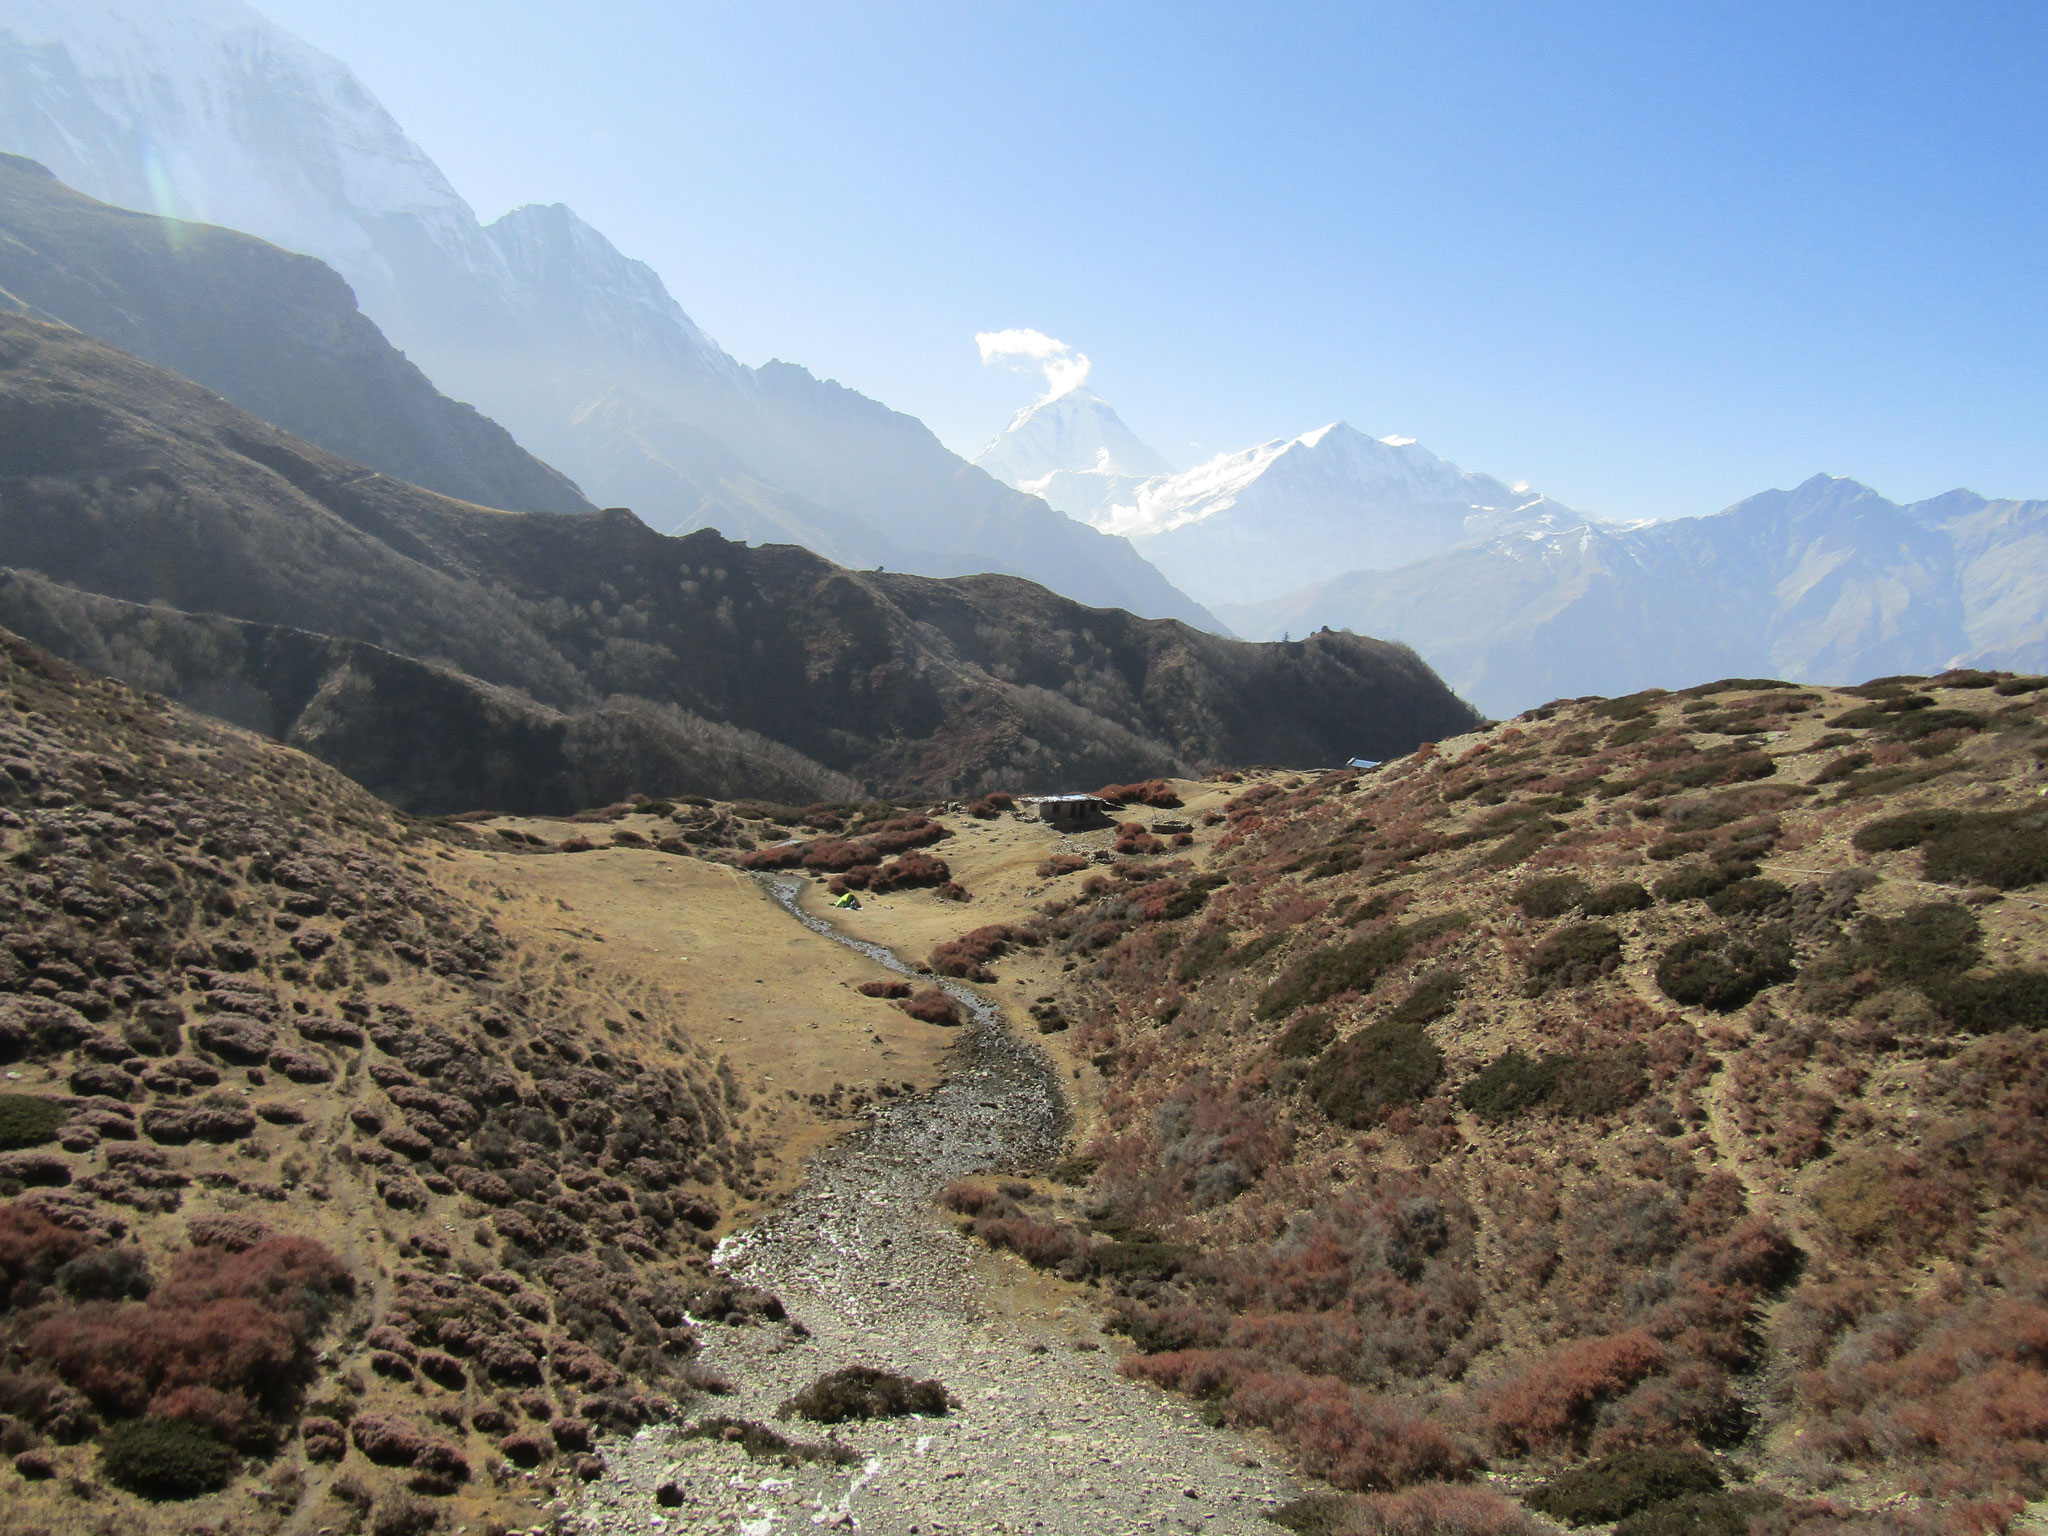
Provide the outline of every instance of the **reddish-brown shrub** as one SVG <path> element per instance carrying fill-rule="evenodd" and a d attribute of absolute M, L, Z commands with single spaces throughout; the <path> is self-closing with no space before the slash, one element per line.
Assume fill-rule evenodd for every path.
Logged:
<path fill-rule="evenodd" d="M 908 998 L 913 990 L 907 982 L 883 980 L 861 983 L 856 989 L 861 995 L 873 998 L 894 999 Z"/>
<path fill-rule="evenodd" d="M 385 1466 L 414 1467 L 426 1453 L 431 1442 L 429 1437 L 415 1426 L 387 1416 L 359 1414 L 350 1423 L 350 1434 L 356 1447 L 371 1461 Z"/>
<path fill-rule="evenodd" d="M 192 1218 L 187 1227 L 189 1242 L 194 1247 L 216 1247 L 235 1254 L 246 1251 L 270 1236 L 270 1229 L 259 1219 L 244 1214 L 220 1213 Z"/>
<path fill-rule="evenodd" d="M 1016 798 L 1009 793 L 994 792 L 972 801 L 968 807 L 968 814 L 976 819 L 991 820 L 1014 807 Z"/>
<path fill-rule="evenodd" d="M 319 1242 L 300 1236 L 275 1236 L 238 1250 L 197 1246 L 180 1255 L 148 1304 L 170 1310 L 230 1298 L 253 1300 L 289 1318 L 298 1330 L 309 1335 L 323 1326 L 333 1309 L 353 1293 L 353 1279 L 344 1265 Z"/>
<path fill-rule="evenodd" d="M 1163 852 L 1167 845 L 1148 831 L 1142 824 L 1130 822 L 1119 824 L 1114 849 L 1117 854 L 1128 856 L 1147 856 Z"/>
<path fill-rule="evenodd" d="M 1009 1249 L 1037 1268 L 1052 1268 L 1088 1256 L 1088 1239 L 1071 1227 L 1018 1214 L 1007 1216 L 984 1216 L 974 1222 L 974 1235 L 992 1246 Z"/>
<path fill-rule="evenodd" d="M 84 1236 L 53 1223 L 40 1214 L 18 1204 L 0 1205 L 0 1306 L 11 1305 L 10 1296 L 17 1285 L 45 1286 L 52 1281 L 58 1268 L 90 1246 Z"/>
<path fill-rule="evenodd" d="M 199 1425 L 238 1450 L 254 1452 L 268 1449 L 274 1439 L 271 1428 L 263 1419 L 256 1405 L 243 1395 L 197 1384 L 166 1389 L 151 1400 L 146 1411 L 151 1416 L 184 1420 Z"/>
<path fill-rule="evenodd" d="M 1418 1484 L 1395 1492 L 1367 1495 L 1359 1501 L 1348 1526 L 1365 1536 L 1523 1536 L 1538 1529 L 1522 1507 L 1492 1490 L 1468 1484 L 1432 1482 Z"/>
<path fill-rule="evenodd" d="M 331 1418 L 317 1415 L 305 1418 L 300 1425 L 300 1435 L 307 1461 L 318 1463 L 342 1461 L 347 1451 L 347 1434 L 342 1424 Z"/>
<path fill-rule="evenodd" d="M 982 981 L 992 980 L 985 963 L 1004 954 L 1015 944 L 1034 948 L 1040 941 L 1031 930 L 1014 924 L 994 924 L 978 928 L 958 938 L 936 946 L 930 958 L 931 968 L 940 974 Z"/>
<path fill-rule="evenodd" d="M 2048 1458 L 2048 1300 L 2048 1275 L 2031 1259 L 2007 1266 L 2004 1291 L 1979 1291 L 1954 1304 L 1935 1296 L 1876 1314 L 1838 1339 L 1825 1366 L 1800 1377 L 1800 1399 L 1820 1420 L 1815 1442 L 1842 1458 L 1884 1468 L 1912 1492 L 2032 1497 Z"/>
<path fill-rule="evenodd" d="M 1667 1356 L 1664 1345 L 1639 1329 L 1621 1334 L 1578 1340 L 1527 1367 L 1491 1391 L 1486 1407 L 1493 1428 L 1509 1446 L 1521 1450 L 1545 1450 L 1565 1446 L 1589 1431 L 1597 1408 L 1663 1367 Z"/>
<path fill-rule="evenodd" d="M 869 888 L 880 893 L 892 890 L 942 886 L 951 880 L 951 872 L 945 860 L 913 850 L 875 870 L 869 881 Z"/>
<path fill-rule="evenodd" d="M 304 1376 L 312 1341 L 353 1282 L 338 1260 L 318 1243 L 300 1237 L 273 1237 L 237 1251 L 216 1247 L 188 1248 L 145 1302 L 94 1303 L 44 1314 L 29 1329 L 25 1349 L 106 1411 L 139 1413 L 159 1394 L 193 1386 L 241 1396 L 275 1409 Z"/>
<path fill-rule="evenodd" d="M 1008 1214 L 1016 1212 L 1015 1204 L 997 1190 L 970 1180 L 956 1180 L 943 1188 L 936 1197 L 938 1203 L 956 1213 L 976 1217 L 991 1213 Z"/>
<path fill-rule="evenodd" d="M 30 1328 L 26 1341 L 28 1355 L 48 1365 L 105 1412 L 139 1414 L 160 1391 L 189 1385 L 276 1395 L 297 1383 L 303 1363 L 301 1344 L 287 1318 L 244 1298 L 173 1308 L 146 1303 L 94 1303 L 45 1315 Z"/>
<path fill-rule="evenodd" d="M 1236 1380 L 1226 1405 L 1225 1414 L 1237 1423 L 1269 1428 L 1295 1448 L 1306 1468 L 1340 1488 L 1356 1491 L 1395 1489 L 1419 1482 L 1465 1479 L 1478 1466 L 1478 1458 L 1434 1422 L 1413 1417 L 1389 1400 L 1348 1386 L 1334 1378 L 1305 1376 L 1290 1372 L 1254 1371 Z"/>
<path fill-rule="evenodd" d="M 925 988 L 897 1005 L 912 1017 L 926 1023 L 947 1027 L 955 1027 L 963 1022 L 958 1008 L 953 999 L 939 988 Z"/>
<path fill-rule="evenodd" d="M 1036 874 L 1042 878 L 1052 878 L 1079 871 L 1087 867 L 1087 860 L 1077 855 L 1069 854 L 1056 854 L 1039 864 L 1036 869 Z"/>
<path fill-rule="evenodd" d="M 1112 807 L 1134 804 L 1163 809 L 1178 808 L 1184 803 L 1169 783 L 1163 779 L 1153 779 L 1131 784 L 1105 786 L 1094 792 L 1096 797 Z"/>

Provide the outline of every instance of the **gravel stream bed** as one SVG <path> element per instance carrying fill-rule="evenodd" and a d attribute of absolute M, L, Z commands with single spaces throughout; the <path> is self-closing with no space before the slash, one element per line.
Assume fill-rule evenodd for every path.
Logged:
<path fill-rule="evenodd" d="M 889 1105 L 814 1162 L 808 1182 L 756 1228 L 725 1240 L 716 1261 L 733 1278 L 776 1291 L 811 1335 L 803 1340 L 786 1328 L 705 1326 L 703 1363 L 737 1382 L 738 1390 L 695 1411 L 767 1422 L 795 1441 L 838 1437 L 860 1460 L 847 1468 L 756 1460 L 726 1441 L 680 1441 L 664 1426 L 603 1446 L 609 1473 L 581 1492 L 567 1522 L 571 1530 L 767 1536 L 812 1528 L 904 1533 L 1209 1531 L 1275 1534 L 1259 1514 L 1299 1492 L 1247 1439 L 1205 1425 L 1187 1403 L 1118 1377 L 1091 1309 L 1080 1303 L 1024 1321 L 1005 1314 L 986 1275 L 993 1261 L 934 1215 L 930 1200 L 945 1182 L 983 1167 L 1043 1168 L 1057 1155 L 1066 1124 L 1065 1098 L 1044 1056 L 1005 1029 L 994 1007 L 963 984 L 944 983 L 969 1016 L 956 1075 L 924 1098 Z M 828 1371 L 858 1363 L 941 1380 L 962 1405 L 943 1417 L 856 1422 L 833 1429 L 774 1417 L 778 1404 Z M 768 880 L 769 891 L 798 921 L 907 975 L 911 970 L 889 951 L 849 938 L 797 906 L 798 882 Z M 673 1482 L 683 1502 L 664 1508 L 655 1492 Z"/>

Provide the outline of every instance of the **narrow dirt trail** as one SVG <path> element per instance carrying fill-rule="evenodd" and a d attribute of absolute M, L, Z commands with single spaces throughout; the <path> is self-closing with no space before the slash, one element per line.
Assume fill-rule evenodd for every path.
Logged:
<path fill-rule="evenodd" d="M 1086 1306 L 1017 1319 L 997 1294 L 994 1262 L 932 1214 L 931 1197 L 946 1181 L 985 1166 L 1042 1168 L 1058 1153 L 1067 1115 L 1061 1087 L 1042 1054 L 1006 1030 L 995 1007 L 968 986 L 944 983 L 970 1017 L 957 1072 L 933 1093 L 887 1107 L 815 1161 L 807 1184 L 754 1228 L 723 1243 L 718 1262 L 734 1279 L 776 1290 L 811 1337 L 797 1340 L 787 1329 L 706 1326 L 704 1363 L 738 1382 L 738 1391 L 699 1410 L 770 1422 L 783 1400 L 829 1370 L 859 1363 L 942 1380 L 961 1405 L 945 1417 L 841 1425 L 838 1435 L 861 1459 L 851 1467 L 780 1467 L 720 1441 L 676 1441 L 667 1429 L 605 1447 L 612 1473 L 586 1491 L 575 1517 L 585 1532 L 714 1532 L 758 1536 L 813 1527 L 905 1533 L 1216 1531 L 1270 1534 L 1260 1514 L 1298 1490 L 1244 1438 L 1204 1425 L 1191 1405 L 1118 1377 Z M 799 882 L 774 882 L 775 898 L 805 926 L 908 974 L 893 953 L 844 935 L 798 906 Z M 824 1439 L 821 1428 L 792 1420 L 777 1426 L 793 1439 Z M 682 1492 L 679 1506 L 659 1506 L 655 1490 L 672 1481 Z"/>

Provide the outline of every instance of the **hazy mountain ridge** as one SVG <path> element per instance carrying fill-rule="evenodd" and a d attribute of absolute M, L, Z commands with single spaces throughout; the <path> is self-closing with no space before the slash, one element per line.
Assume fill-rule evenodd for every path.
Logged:
<path fill-rule="evenodd" d="M 0 155 L 0 303 L 65 324 L 190 378 L 263 419 L 329 450 L 426 488 L 481 504 L 516 510 L 587 511 L 592 507 L 565 476 L 528 454 L 497 424 L 443 395 L 361 315 L 346 284 L 327 266 L 233 231 L 132 213 L 74 193 L 36 163 Z"/>
<path fill-rule="evenodd" d="M 834 553 L 864 565 L 900 562 L 937 575 L 994 568 L 1024 574 L 1083 600 L 1216 625 L 1129 549 L 974 471 L 911 419 L 782 364 L 750 371 L 725 354 L 691 322 L 657 278 L 560 205 L 518 209 L 486 228 L 435 167 L 348 70 L 232 0 L 183 0 L 146 7 L 114 0 L 63 7 L 40 0 L 0 0 L 0 146 L 39 158 L 75 187 L 117 203 L 208 217 L 330 261 L 355 287 L 365 310 L 446 391 L 472 401 L 606 504 L 630 500 L 651 524 L 670 532 L 710 526 L 801 535 L 824 528 Z"/>
<path fill-rule="evenodd" d="M 764 736 L 830 772 L 917 792 L 1151 777 L 1199 761 L 1337 762 L 1357 752 L 1386 757 L 1476 719 L 1408 650 L 1346 635 L 1295 646 L 1257 646 L 1076 603 L 1011 577 L 944 580 L 848 571 L 789 545 L 750 549 L 706 532 L 667 538 L 622 510 L 576 516 L 501 513 L 435 496 L 326 454 L 256 421 L 194 385 L 65 329 L 0 315 L 0 561 L 85 592 L 351 641 L 440 666 L 576 717 L 630 699 Z M 403 737 L 347 750 L 450 755 L 432 710 L 363 707 L 351 717 Z M 230 657 L 214 677 L 186 676 L 185 696 L 234 685 L 243 665 Z M 379 771 L 390 784 L 437 782 L 424 769 L 388 762 Z M 647 771 L 689 761 L 671 732 Z M 486 776 L 446 794 L 483 803 L 499 782 Z M 313 746 L 334 762 L 355 761 L 330 741 Z M 648 782 L 648 792 L 682 792 L 692 785 Z"/>
<path fill-rule="evenodd" d="M 1852 480 L 1816 476 L 1794 490 L 1765 492 L 1712 516 L 1624 529 L 1594 527 L 1500 538 L 1391 571 L 1350 573 L 1268 603 L 1225 608 L 1225 619 L 1248 637 L 1300 634 L 1326 624 L 1400 638 L 1430 657 L 1462 695 L 1500 716 L 1551 698 L 1682 683 L 1702 675 L 1776 675 L 1817 682 L 1972 665 L 2032 669 L 2048 663 L 2048 596 L 2039 573 L 2048 568 L 2048 501 L 1989 501 L 1964 491 L 1901 507 Z"/>

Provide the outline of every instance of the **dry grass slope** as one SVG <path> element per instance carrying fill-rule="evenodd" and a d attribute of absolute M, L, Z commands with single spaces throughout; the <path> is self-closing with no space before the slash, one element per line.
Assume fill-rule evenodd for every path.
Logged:
<path fill-rule="evenodd" d="M 524 1525 L 559 1479 L 594 1473 L 593 1437 L 649 1421 L 695 1392 L 696 1319 L 779 1324 L 779 1302 L 714 1281 L 702 1259 L 727 1202 L 762 1192 L 748 1095 L 731 1069 L 685 1036 L 676 997 L 600 962 L 516 942 L 500 929 L 490 888 L 455 877 L 467 855 L 308 759 L 63 665 L 10 636 L 0 640 L 0 1062 L 0 1442 L 8 1517 L 30 1528 L 79 1529 L 88 1509 L 120 1530 L 362 1528 L 415 1499 L 449 1503 L 473 1531 Z"/>

